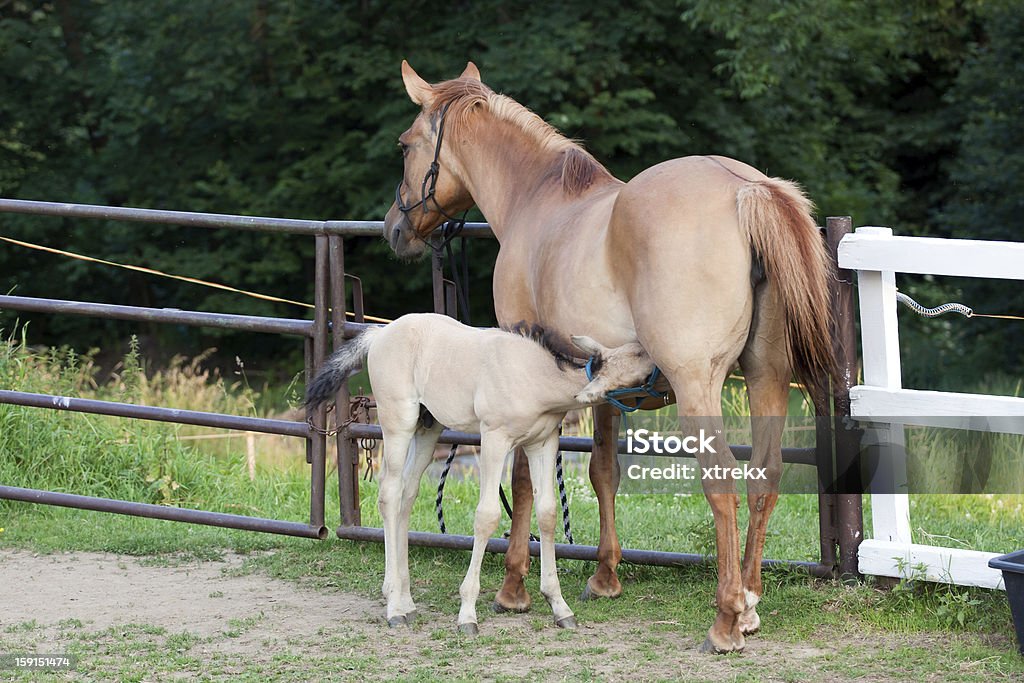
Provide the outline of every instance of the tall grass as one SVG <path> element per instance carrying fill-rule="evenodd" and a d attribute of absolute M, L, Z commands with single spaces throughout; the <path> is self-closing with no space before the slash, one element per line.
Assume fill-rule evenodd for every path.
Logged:
<path fill-rule="evenodd" d="M 249 480 L 241 451 L 219 456 L 178 438 L 192 429 L 171 424 L 0 404 L 0 482 L 7 485 L 167 505 L 210 509 L 240 514 L 303 517 L 308 509 L 308 485 L 300 470 L 279 472 Z M 167 370 L 146 377 L 135 342 L 108 380 L 100 382 L 91 356 L 81 356 L 69 348 L 32 350 L 21 333 L 8 336 L 0 345 L 0 386 L 6 389 L 193 409 L 243 413 L 254 410 L 252 396 L 230 389 L 198 369 L 199 361 L 173 363 Z"/>

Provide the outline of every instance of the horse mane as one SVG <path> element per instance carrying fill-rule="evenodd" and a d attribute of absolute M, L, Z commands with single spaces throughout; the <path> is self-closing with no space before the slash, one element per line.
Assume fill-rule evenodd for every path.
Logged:
<path fill-rule="evenodd" d="M 612 174 L 578 143 L 566 137 L 534 112 L 507 96 L 493 92 L 488 86 L 473 78 L 461 78 L 440 83 L 433 86 L 434 98 L 428 113 L 432 115 L 448 106 L 447 125 L 452 132 L 463 130 L 469 125 L 472 113 L 477 106 L 485 107 L 497 120 L 506 122 L 519 129 L 543 151 L 556 153 L 558 160 L 554 168 L 550 169 L 550 175 L 559 179 L 563 192 L 570 196 L 578 196 L 598 180 L 614 180 Z"/>
<path fill-rule="evenodd" d="M 507 332 L 530 340 L 538 344 L 553 356 L 560 370 L 583 368 L 586 362 L 578 356 L 578 351 L 562 336 L 545 328 L 539 324 L 520 321 L 507 328 L 502 328 Z M 595 374 L 599 369 L 602 361 L 601 357 L 595 357 L 592 369 Z"/>

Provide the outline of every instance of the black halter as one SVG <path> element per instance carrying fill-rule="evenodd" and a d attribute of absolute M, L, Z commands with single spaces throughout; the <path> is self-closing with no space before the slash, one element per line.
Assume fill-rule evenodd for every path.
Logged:
<path fill-rule="evenodd" d="M 403 202 L 400 191 L 404 181 L 400 181 L 396 187 L 395 196 L 395 203 L 400 212 L 407 214 L 419 207 L 425 215 L 429 211 L 428 202 L 432 203 L 434 208 L 446 219 L 442 229 L 442 240 L 440 244 L 428 243 L 438 253 L 450 245 L 451 241 L 460 234 L 466 223 L 466 212 L 459 218 L 449 215 L 438 202 L 435 196 L 436 186 L 439 174 L 439 157 L 443 141 L 446 118 L 451 101 L 444 106 L 440 117 L 434 157 L 425 175 L 421 185 L 421 198 L 418 202 L 408 205 Z"/>

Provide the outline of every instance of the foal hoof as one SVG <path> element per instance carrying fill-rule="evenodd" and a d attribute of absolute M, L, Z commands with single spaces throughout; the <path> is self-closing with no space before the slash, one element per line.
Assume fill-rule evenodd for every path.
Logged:
<path fill-rule="evenodd" d="M 460 624 L 459 623 L 458 628 L 461 633 L 466 636 L 476 636 L 479 634 L 478 625 L 472 622 Z"/>
<path fill-rule="evenodd" d="M 555 621 L 556 626 L 560 628 L 565 629 L 575 630 L 577 627 L 577 622 L 574 616 L 571 615 Z"/>
<path fill-rule="evenodd" d="M 406 615 L 401 615 L 388 618 L 387 623 L 390 628 L 396 628 L 404 626 L 408 626 L 409 622 Z"/>

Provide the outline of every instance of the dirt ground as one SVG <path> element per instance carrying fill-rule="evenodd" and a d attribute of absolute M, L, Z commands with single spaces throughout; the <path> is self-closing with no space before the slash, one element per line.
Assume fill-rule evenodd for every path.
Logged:
<path fill-rule="evenodd" d="M 118 677 L 119 658 L 143 658 L 150 662 L 140 680 L 171 680 L 187 677 L 277 676 L 316 669 L 318 658 L 333 652 L 331 679 L 383 680 L 398 676 L 427 681 L 443 673 L 484 680 L 526 677 L 542 680 L 798 680 L 805 677 L 819 680 L 902 681 L 901 676 L 869 664 L 872 652 L 891 652 L 894 644 L 889 638 L 871 637 L 857 645 L 865 660 L 835 665 L 836 648 L 750 638 L 745 653 L 723 657 L 698 654 L 696 641 L 674 634 L 670 626 L 615 623 L 584 624 L 574 633 L 561 632 L 534 615 L 507 615 L 485 621 L 480 632 L 491 634 L 468 647 L 456 636 L 448 615 L 424 613 L 410 629 L 389 630 L 382 624 L 383 601 L 340 592 L 323 592 L 263 575 L 236 571 L 245 558 L 228 554 L 223 562 L 190 561 L 174 566 L 118 555 L 91 553 L 37 555 L 22 551 L 0 551 L 0 651 L 22 648 L 39 653 L 67 653 L 69 644 L 77 641 L 83 665 L 92 657 L 104 663 L 85 678 Z"/>

